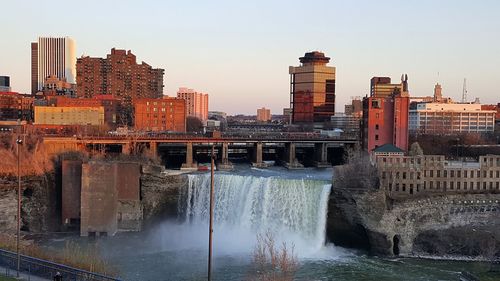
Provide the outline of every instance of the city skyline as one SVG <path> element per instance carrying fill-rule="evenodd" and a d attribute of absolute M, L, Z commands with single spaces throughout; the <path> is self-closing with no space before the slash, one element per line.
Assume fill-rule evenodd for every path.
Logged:
<path fill-rule="evenodd" d="M 85 6 L 52 0 L 50 5 L 32 1 L 29 6 L 24 3 L 9 2 L 5 9 L 10 11 L 0 21 L 4 26 L 16 25 L 16 29 L 6 29 L 0 55 L 0 75 L 10 76 L 12 91 L 30 93 L 30 43 L 41 37 L 71 37 L 76 41 L 76 56 L 104 57 L 111 48 L 132 50 L 138 57 L 138 62 L 145 61 L 157 67 L 165 69 L 164 93 L 174 97 L 179 87 L 191 87 L 211 94 L 210 109 L 234 113 L 255 114 L 255 110 L 263 106 L 271 109 L 271 113 L 280 114 L 283 108 L 289 106 L 289 82 L 288 67 L 297 65 L 299 57 L 306 52 L 317 50 L 332 58 L 330 65 L 337 68 L 336 111 L 341 112 L 352 96 L 364 96 L 369 94 L 369 80 L 374 76 L 398 77 L 403 73 L 408 73 L 410 96 L 430 96 L 437 81 L 443 86 L 443 95 L 457 100 L 461 99 L 463 79 L 467 78 L 469 102 L 478 96 L 483 104 L 497 103 L 496 83 L 500 58 L 496 53 L 500 46 L 500 39 L 496 35 L 500 27 L 500 19 L 495 17 L 500 5 L 495 1 L 483 1 L 479 3 L 469 3 L 465 1 L 421 1 L 401 6 L 398 1 L 358 1 L 347 3 L 336 1 L 317 1 L 306 6 L 302 2 L 240 3 L 219 1 L 209 4 L 201 3 L 196 6 L 180 3 L 150 2 L 146 4 L 131 2 L 102 2 L 89 1 Z M 54 6 L 65 7 L 57 17 L 40 20 Z M 314 16 L 314 21 L 308 20 L 307 16 Z M 77 11 L 65 14 L 64 10 Z"/>

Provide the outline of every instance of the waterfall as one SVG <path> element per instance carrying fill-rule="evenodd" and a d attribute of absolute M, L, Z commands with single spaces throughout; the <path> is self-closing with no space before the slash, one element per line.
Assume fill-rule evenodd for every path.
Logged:
<path fill-rule="evenodd" d="M 274 177 L 262 177 L 225 174 L 215 174 L 214 235 L 219 243 L 238 246 L 245 244 L 250 250 L 254 245 L 256 234 L 265 232 L 269 230 L 273 232 L 278 242 L 293 243 L 299 255 L 311 253 L 322 248 L 325 241 L 326 217 L 328 199 L 331 185 L 324 181 L 300 179 L 290 179 Z M 183 214 L 186 225 L 207 225 L 209 213 L 210 174 L 194 174 L 189 176 L 189 184 L 181 197 L 183 198 Z"/>

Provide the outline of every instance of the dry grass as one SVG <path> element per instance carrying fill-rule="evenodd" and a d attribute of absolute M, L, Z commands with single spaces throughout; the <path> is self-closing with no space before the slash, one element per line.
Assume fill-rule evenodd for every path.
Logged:
<path fill-rule="evenodd" d="M 264 234 L 257 234 L 257 243 L 254 249 L 253 258 L 253 264 L 255 268 L 255 272 L 248 280 L 263 281 L 290 281 L 294 279 L 295 274 L 299 267 L 298 259 L 294 251 L 294 245 L 288 246 L 284 241 L 280 247 L 276 247 L 276 243 L 274 235 L 271 231 L 268 231 Z"/>
<path fill-rule="evenodd" d="M 22 240 L 21 243 L 20 250 L 22 254 L 50 261 L 67 265 L 75 268 L 108 275 L 115 276 L 117 272 L 110 264 L 103 259 L 99 251 L 95 245 L 86 247 L 85 248 L 73 242 L 67 242 L 64 248 L 60 251 L 49 250 L 41 247 L 31 242 Z M 12 251 L 16 251 L 16 241 L 14 236 L 0 234 L 0 248 Z"/>
<path fill-rule="evenodd" d="M 23 137 L 23 143 L 20 147 L 20 170 L 22 176 L 31 175 L 41 175 L 53 169 L 53 163 L 45 151 L 43 145 L 41 136 L 34 134 L 28 134 Z M 0 175 L 9 176 L 17 176 L 17 146 L 16 142 L 17 134 L 3 133 L 0 136 L 0 157 L 2 164 L 0 167 Z"/>

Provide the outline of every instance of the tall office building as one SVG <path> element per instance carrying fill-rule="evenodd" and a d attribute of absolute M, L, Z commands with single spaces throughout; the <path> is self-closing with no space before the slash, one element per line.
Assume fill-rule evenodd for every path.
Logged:
<path fill-rule="evenodd" d="M 336 71 L 335 67 L 327 66 L 331 58 L 325 57 L 324 53 L 315 51 L 304 54 L 304 57 L 299 58 L 301 65 L 297 67 L 289 66 L 290 82 L 290 103 L 292 110 L 292 123 L 303 123 L 322 122 L 329 121 L 331 117 L 335 112 L 335 77 Z"/>
<path fill-rule="evenodd" d="M 133 99 L 142 98 L 161 98 L 163 95 L 163 83 L 164 69 L 155 69 L 143 61 L 140 65 L 136 61 L 136 56 L 129 51 L 121 50 L 113 48 L 106 58 L 98 58 L 85 56 L 77 59 L 76 67 L 77 75 L 77 96 L 87 98 L 105 94 L 111 95 L 115 98 L 123 99 L 126 103 L 131 104 Z"/>
<path fill-rule="evenodd" d="M 177 97 L 186 100 L 186 106 L 187 116 L 192 116 L 198 118 L 204 122 L 208 119 L 208 94 L 195 91 L 195 90 L 183 87 L 180 87 L 177 93 Z"/>
<path fill-rule="evenodd" d="M 408 143 L 409 97 L 407 75 L 403 75 L 401 83 L 392 85 L 389 77 L 375 77 L 371 79 L 371 96 L 363 98 L 363 126 L 362 135 L 363 147 L 370 152 L 376 148 L 386 144 L 391 144 L 403 150 L 408 150 Z"/>
<path fill-rule="evenodd" d="M 76 83 L 76 63 L 75 44 L 72 38 L 66 37 L 55 38 L 51 37 L 39 37 L 37 42 L 31 42 L 31 49 L 32 94 L 42 90 L 46 78 L 50 76 L 55 76 L 60 79 L 72 84 Z"/>

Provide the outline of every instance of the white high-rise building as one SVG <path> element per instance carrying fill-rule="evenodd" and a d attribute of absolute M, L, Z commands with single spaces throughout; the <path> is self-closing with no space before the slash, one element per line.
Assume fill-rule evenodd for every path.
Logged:
<path fill-rule="evenodd" d="M 32 53 L 32 92 L 40 91 L 43 87 L 46 78 L 52 75 L 60 79 L 72 84 L 76 83 L 76 46 L 74 40 L 68 37 L 61 37 L 57 38 L 53 37 L 39 37 L 37 43 L 31 43 Z"/>

